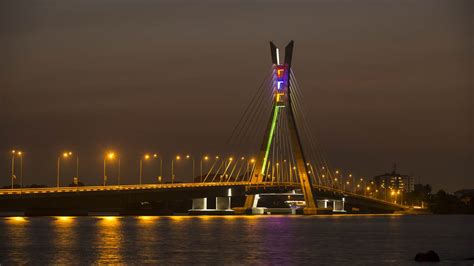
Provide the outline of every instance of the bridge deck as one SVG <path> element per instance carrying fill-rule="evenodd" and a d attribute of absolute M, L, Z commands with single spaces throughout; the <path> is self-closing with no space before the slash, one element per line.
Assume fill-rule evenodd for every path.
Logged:
<path fill-rule="evenodd" d="M 180 183 L 129 185 L 118 185 L 96 186 L 64 187 L 29 188 L 13 189 L 0 189 L 0 196 L 12 195 L 33 194 L 64 193 L 99 192 L 114 191 L 145 190 L 178 189 L 183 188 L 223 187 L 231 187 L 240 186 L 257 189 L 260 188 L 282 188 L 297 189 L 301 187 L 300 183 L 292 182 L 274 182 L 252 183 L 241 181 L 243 182 L 217 182 L 195 183 Z M 330 191 L 336 194 L 380 203 L 403 209 L 409 208 L 406 206 L 370 197 L 352 192 L 331 187 L 317 185 L 312 188 L 319 190 Z"/>

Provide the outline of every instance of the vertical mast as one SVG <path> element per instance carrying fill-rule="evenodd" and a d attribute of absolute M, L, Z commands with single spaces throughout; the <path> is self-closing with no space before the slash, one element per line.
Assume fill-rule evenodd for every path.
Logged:
<path fill-rule="evenodd" d="M 281 108 L 286 108 L 288 119 L 288 125 L 292 147 L 295 157 L 298 173 L 306 203 L 305 213 L 310 214 L 316 213 L 316 207 L 312 191 L 312 187 L 311 180 L 308 175 L 308 170 L 304 154 L 293 111 L 290 94 L 291 87 L 290 84 L 292 55 L 294 42 L 292 40 L 285 48 L 285 56 L 284 63 L 280 64 L 279 50 L 273 42 L 270 42 L 270 47 L 272 63 L 274 85 L 273 92 L 272 115 L 269 121 L 260 150 L 255 170 L 250 182 L 253 183 L 260 183 L 264 181 L 270 149 L 274 140 L 274 135 Z M 248 209 L 256 206 L 257 200 L 256 195 L 248 195 L 245 204 L 244 208 Z"/>

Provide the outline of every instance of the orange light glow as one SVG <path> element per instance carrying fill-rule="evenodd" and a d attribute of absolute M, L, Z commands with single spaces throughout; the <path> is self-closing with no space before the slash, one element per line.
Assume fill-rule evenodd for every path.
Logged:
<path fill-rule="evenodd" d="M 280 68 L 277 70 L 277 74 L 278 78 L 279 78 L 283 77 L 284 71 L 284 69 Z"/>

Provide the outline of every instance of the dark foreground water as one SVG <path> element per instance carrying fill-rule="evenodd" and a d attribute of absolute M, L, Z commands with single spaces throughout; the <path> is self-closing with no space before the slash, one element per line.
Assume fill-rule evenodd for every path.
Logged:
<path fill-rule="evenodd" d="M 447 264 L 473 265 L 474 261 L 466 261 L 462 259 L 474 256 L 474 216 L 401 216 L 395 215 L 335 216 L 255 216 L 195 217 L 182 216 L 164 217 L 74 217 L 0 218 L 0 265 L 32 264 L 38 265 L 51 264 L 220 264 L 278 264 L 361 265 L 414 264 L 413 257 L 417 252 L 432 249 L 438 252 L 443 262 Z"/>

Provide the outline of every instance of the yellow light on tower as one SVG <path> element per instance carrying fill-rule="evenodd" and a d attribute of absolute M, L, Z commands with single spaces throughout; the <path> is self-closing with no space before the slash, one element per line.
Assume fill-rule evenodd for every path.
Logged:
<path fill-rule="evenodd" d="M 145 161 L 146 160 L 150 159 L 150 155 L 149 154 L 145 154 L 144 157 Z"/>
<path fill-rule="evenodd" d="M 208 156 L 204 156 L 204 160 L 206 161 L 210 159 L 209 158 Z"/>
<path fill-rule="evenodd" d="M 65 152 L 63 154 L 64 159 L 65 157 L 66 159 L 69 155 L 69 153 Z"/>
<path fill-rule="evenodd" d="M 369 191 L 370 191 L 370 187 L 366 187 L 366 190 Z"/>
<path fill-rule="evenodd" d="M 110 152 L 107 154 L 107 158 L 110 159 L 114 159 L 115 157 L 115 153 L 114 152 Z"/>
<path fill-rule="evenodd" d="M 255 159 L 253 157 L 250 161 L 251 163 L 255 163 Z"/>
<path fill-rule="evenodd" d="M 231 157 L 230 156 L 229 161 L 232 161 L 233 159 L 233 157 Z"/>
<path fill-rule="evenodd" d="M 339 174 L 339 170 L 336 170 L 335 173 L 338 174 Z"/>
<path fill-rule="evenodd" d="M 176 160 L 180 160 L 181 158 L 181 156 L 177 155 L 176 158 Z"/>

